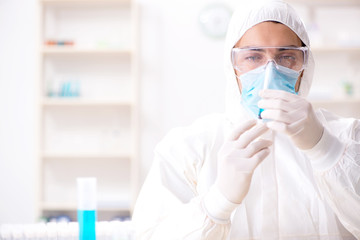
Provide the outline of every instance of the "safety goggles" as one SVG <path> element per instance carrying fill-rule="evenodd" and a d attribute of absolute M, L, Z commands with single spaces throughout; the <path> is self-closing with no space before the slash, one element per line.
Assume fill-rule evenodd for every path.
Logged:
<path fill-rule="evenodd" d="M 243 73 L 250 71 L 264 65 L 268 62 L 272 60 L 278 65 L 297 71 L 301 71 L 306 67 L 308 59 L 308 47 L 251 47 L 249 48 L 233 48 L 231 54 L 231 58 L 233 67 L 237 70 Z"/>

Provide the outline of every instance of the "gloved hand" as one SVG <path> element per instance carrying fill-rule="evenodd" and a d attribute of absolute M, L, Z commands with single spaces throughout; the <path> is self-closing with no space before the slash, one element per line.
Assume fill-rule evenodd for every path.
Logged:
<path fill-rule="evenodd" d="M 266 89 L 259 92 L 259 96 L 263 99 L 258 102 L 258 106 L 264 110 L 261 114 L 262 119 L 269 119 L 274 121 L 267 122 L 267 126 L 272 130 L 287 133 L 297 147 L 303 150 L 312 148 L 318 143 L 322 136 L 324 128 L 323 126 L 317 118 L 312 106 L 307 100 L 297 95 L 283 91 Z"/>
<path fill-rule="evenodd" d="M 252 176 L 255 169 L 266 157 L 270 152 L 269 147 L 272 143 L 270 140 L 257 139 L 269 129 L 261 122 L 257 123 L 256 120 L 250 120 L 239 125 L 239 127 L 234 130 L 228 140 L 223 145 L 218 155 L 218 162 L 217 177 L 215 184 L 220 192 L 232 203 L 241 203 L 248 191 L 250 186 Z"/>

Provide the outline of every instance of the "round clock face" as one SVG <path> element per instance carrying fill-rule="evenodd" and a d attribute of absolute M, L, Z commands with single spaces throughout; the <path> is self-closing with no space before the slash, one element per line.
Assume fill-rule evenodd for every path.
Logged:
<path fill-rule="evenodd" d="M 218 4 L 210 5 L 206 7 L 200 12 L 199 21 L 202 28 L 205 33 L 206 34 L 211 37 L 217 38 L 221 38 L 225 36 L 227 31 L 228 24 L 230 20 L 232 12 L 231 11 L 227 6 Z"/>

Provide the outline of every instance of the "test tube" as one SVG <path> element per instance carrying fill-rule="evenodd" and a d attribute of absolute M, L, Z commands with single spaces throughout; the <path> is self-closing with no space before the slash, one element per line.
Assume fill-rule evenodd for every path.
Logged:
<path fill-rule="evenodd" d="M 79 235 L 79 240 L 96 240 L 96 199 L 96 178 L 77 178 L 78 196 L 78 213 Z"/>
<path fill-rule="evenodd" d="M 271 60 L 267 65 L 265 71 L 265 76 L 263 89 L 268 89 L 269 85 L 269 82 L 271 77 L 272 71 L 272 67 L 274 64 Z M 261 119 L 262 119 L 261 114 L 264 110 L 265 109 L 260 109 L 259 111 L 258 118 Z"/>

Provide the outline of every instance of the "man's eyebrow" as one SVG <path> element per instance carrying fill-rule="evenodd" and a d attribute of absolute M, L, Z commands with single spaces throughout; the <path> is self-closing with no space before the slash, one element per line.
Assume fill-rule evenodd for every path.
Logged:
<path fill-rule="evenodd" d="M 241 47 L 241 49 L 255 49 L 262 48 L 262 46 L 243 46 L 245 47 Z"/>
<path fill-rule="evenodd" d="M 301 46 L 293 45 L 286 45 L 284 46 L 269 47 L 259 46 L 246 46 L 239 48 L 242 49 L 247 49 L 256 50 L 260 51 L 258 50 L 264 50 L 261 48 L 278 48 L 280 50 L 284 50 L 286 48 L 293 47 L 297 48 Z"/>
<path fill-rule="evenodd" d="M 279 47 L 279 51 L 284 50 L 286 50 L 286 48 L 290 48 L 288 47 L 293 48 L 297 48 L 300 46 L 293 45 L 289 45 L 287 46 L 283 46 Z"/>
<path fill-rule="evenodd" d="M 258 47 L 252 46 L 244 46 L 246 47 L 241 47 L 241 49 L 249 49 L 255 51 L 263 51 L 265 50 L 261 48 L 263 47 L 256 46 Z"/>

